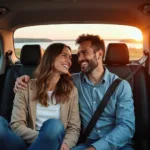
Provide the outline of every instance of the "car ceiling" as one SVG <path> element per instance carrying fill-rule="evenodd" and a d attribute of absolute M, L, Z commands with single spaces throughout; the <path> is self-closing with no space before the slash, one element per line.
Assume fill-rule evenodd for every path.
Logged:
<path fill-rule="evenodd" d="M 150 27 L 150 16 L 143 13 L 143 8 L 146 4 L 150 4 L 149 0 L 0 0 L 0 7 L 5 7 L 9 11 L 4 15 L 0 14 L 0 28 L 8 30 L 14 30 L 19 27 L 33 25 L 42 24 L 73 23 L 97 23 L 118 24 L 131 25 L 143 29 Z"/>

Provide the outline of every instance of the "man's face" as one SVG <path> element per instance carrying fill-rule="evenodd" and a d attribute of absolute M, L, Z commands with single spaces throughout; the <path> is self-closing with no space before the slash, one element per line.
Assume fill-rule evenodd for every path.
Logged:
<path fill-rule="evenodd" d="M 86 41 L 82 42 L 79 46 L 78 51 L 78 63 L 80 64 L 81 70 L 82 72 L 87 74 L 90 73 L 99 65 L 98 60 L 98 54 L 95 54 L 99 52 L 94 52 L 91 42 L 92 41 Z"/>

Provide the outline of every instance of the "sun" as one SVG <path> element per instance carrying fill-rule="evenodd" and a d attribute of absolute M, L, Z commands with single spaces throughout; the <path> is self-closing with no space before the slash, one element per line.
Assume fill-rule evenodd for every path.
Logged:
<path fill-rule="evenodd" d="M 141 32 L 140 31 L 138 32 L 133 32 L 132 37 L 133 39 L 139 42 L 142 42 L 143 40 L 143 36 Z"/>

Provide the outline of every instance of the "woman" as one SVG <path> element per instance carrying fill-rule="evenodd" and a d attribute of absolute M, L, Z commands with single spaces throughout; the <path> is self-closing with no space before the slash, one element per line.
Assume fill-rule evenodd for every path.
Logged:
<path fill-rule="evenodd" d="M 10 126 L 11 126 L 13 132 L 9 129 L 9 125 L 5 119 L 1 117 L 0 120 L 0 146 L 1 150 L 7 150 L 11 149 L 16 150 L 27 150 L 25 149 L 34 150 L 42 150 L 40 149 L 49 150 L 68 150 L 74 146 L 77 142 L 79 136 L 80 130 L 80 122 L 78 104 L 78 95 L 77 90 L 74 86 L 71 80 L 71 77 L 68 71 L 71 65 L 71 48 L 61 43 L 56 43 L 51 45 L 47 48 L 41 61 L 35 72 L 35 79 L 30 81 L 26 90 L 20 90 L 16 93 L 15 97 Z"/>

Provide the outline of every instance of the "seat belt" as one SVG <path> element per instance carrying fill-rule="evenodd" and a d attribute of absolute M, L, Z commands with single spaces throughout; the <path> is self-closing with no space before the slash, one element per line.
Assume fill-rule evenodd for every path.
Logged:
<path fill-rule="evenodd" d="M 115 80 L 114 81 L 110 86 L 106 92 L 98 107 L 90 121 L 87 127 L 82 135 L 79 139 L 78 143 L 82 143 L 86 141 L 87 138 L 91 132 L 97 121 L 103 112 L 108 103 L 110 98 L 119 84 L 119 83 L 123 80 L 119 78 Z M 148 56 L 149 55 L 144 55 L 146 56 L 143 56 L 141 60 L 139 62 L 140 65 L 127 75 L 124 79 L 128 81 L 129 80 L 131 79 L 142 66 L 143 63 L 147 60 Z"/>
<path fill-rule="evenodd" d="M 122 80 L 122 79 L 119 78 L 115 80 L 114 81 L 110 86 L 106 92 L 98 107 L 90 121 L 84 133 L 83 132 L 83 136 L 79 139 L 79 143 L 83 143 L 89 135 L 96 123 L 102 113 L 107 105 L 110 98 L 117 87 Z"/>
<path fill-rule="evenodd" d="M 148 57 L 148 55 L 143 56 L 141 59 L 140 59 L 138 63 L 139 65 L 127 75 L 124 79 L 128 81 L 139 71 L 137 70 L 141 70 L 140 69 L 147 59 Z"/>
<path fill-rule="evenodd" d="M 11 51 L 13 50 L 8 50 L 6 53 L 6 57 L 9 61 L 11 65 L 14 65 L 14 61 L 13 63 L 11 56 L 13 52 Z"/>

